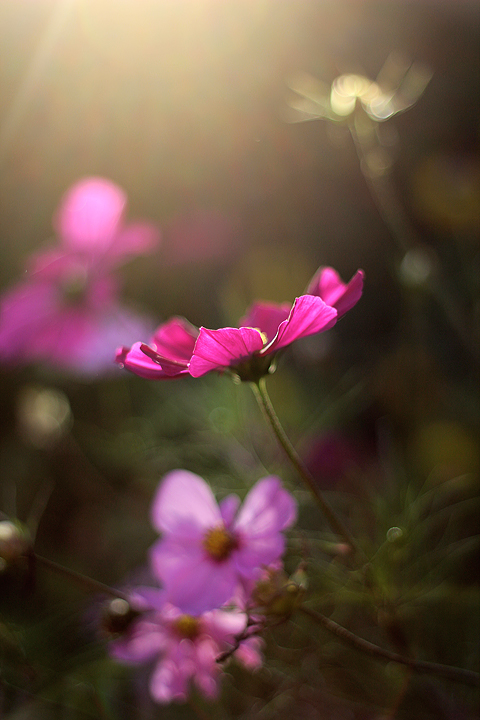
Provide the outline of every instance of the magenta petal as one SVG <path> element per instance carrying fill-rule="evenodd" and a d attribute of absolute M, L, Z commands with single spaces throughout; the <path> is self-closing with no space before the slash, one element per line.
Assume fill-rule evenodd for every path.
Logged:
<path fill-rule="evenodd" d="M 363 289 L 364 274 L 362 270 L 358 270 L 352 278 L 347 284 L 343 283 L 339 275 L 333 268 L 327 267 L 322 267 L 316 274 L 310 283 L 307 292 L 312 295 L 319 296 L 329 305 L 336 308 L 338 313 L 338 317 L 342 316 L 356 304 L 362 295 Z"/>
<path fill-rule="evenodd" d="M 277 333 L 280 323 L 287 319 L 292 305 L 288 303 L 279 304 L 258 302 L 253 304 L 245 316 L 240 320 L 239 327 L 246 327 L 257 328 L 266 335 L 268 343 L 272 340 Z"/>
<path fill-rule="evenodd" d="M 188 362 L 172 360 L 164 357 L 160 355 L 148 345 L 141 343 L 140 346 L 140 351 L 156 364 L 161 367 L 165 377 L 172 378 L 183 374 L 187 374 L 188 370 Z"/>
<path fill-rule="evenodd" d="M 337 311 L 325 303 L 321 298 L 308 295 L 304 295 L 296 299 L 293 305 L 288 319 L 281 323 L 276 337 L 265 349 L 264 353 L 269 354 L 277 350 L 290 344 L 301 337 L 305 337 L 329 329 L 335 324 L 337 317 Z"/>
<path fill-rule="evenodd" d="M 163 479 L 153 501 L 151 512 L 152 524 L 158 530 L 165 533 L 185 534 L 187 528 L 191 528 L 192 532 L 200 532 L 221 524 L 222 520 L 219 508 L 209 486 L 201 477 L 185 470 L 180 469 L 169 472 Z"/>
<path fill-rule="evenodd" d="M 186 320 L 180 317 L 174 317 L 169 320 L 158 327 L 151 340 L 150 344 L 156 351 L 159 355 L 171 360 L 187 364 L 190 360 L 194 349 L 196 340 L 198 336 L 198 330 Z"/>
<path fill-rule="evenodd" d="M 262 537 L 277 533 L 293 524 L 296 518 L 297 510 L 296 502 L 290 493 L 283 488 L 278 477 L 270 476 L 259 481 L 249 492 L 246 497 L 233 526 L 235 530 L 241 531 L 246 537 Z"/>
<path fill-rule="evenodd" d="M 100 253 L 104 252 L 109 246 L 120 225 L 127 200 L 126 195 L 120 187 L 105 179 L 97 177 L 83 179 L 72 186 L 65 195 L 54 219 L 54 226 L 64 243 L 70 250 Z"/>
<path fill-rule="evenodd" d="M 261 350 L 264 344 L 261 333 L 257 330 L 245 327 L 239 328 L 224 328 L 217 330 L 209 330 L 202 327 L 190 362 L 189 371 L 193 377 L 199 377 L 213 370 L 221 370 L 237 364 L 247 359 L 253 354 Z"/>
<path fill-rule="evenodd" d="M 172 376 L 166 374 L 160 365 L 149 358 L 141 349 L 142 343 L 137 341 L 131 348 L 126 347 L 122 347 L 117 350 L 115 358 L 115 362 L 119 365 L 129 370 L 140 377 L 153 380 L 170 378 Z"/>

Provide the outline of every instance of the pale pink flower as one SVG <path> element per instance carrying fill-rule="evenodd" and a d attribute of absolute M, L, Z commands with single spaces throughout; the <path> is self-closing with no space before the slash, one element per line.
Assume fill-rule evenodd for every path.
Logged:
<path fill-rule="evenodd" d="M 130 597 L 131 605 L 142 613 L 123 636 L 110 644 L 110 652 L 115 659 L 128 663 L 156 662 L 149 684 L 152 697 L 156 702 L 163 703 L 187 700 L 192 682 L 204 696 L 212 700 L 218 696 L 222 665 L 216 660 L 228 651 L 249 669 L 258 668 L 262 662 L 260 647 L 262 642 L 260 638 L 250 638 L 240 641 L 247 624 L 247 615 L 236 609 L 215 609 L 196 616 L 185 614 L 172 604 L 165 601 L 165 592 L 151 588 L 138 588 Z M 237 640 L 241 642 L 236 650 Z"/>
<path fill-rule="evenodd" d="M 243 583 L 249 584 L 260 576 L 264 568 L 279 559 L 284 552 L 285 540 L 282 532 L 293 524 L 296 518 L 296 504 L 293 498 L 281 485 L 279 478 L 271 476 L 262 479 L 249 491 L 241 507 L 239 498 L 235 495 L 228 496 L 218 505 L 208 484 L 200 477 L 185 470 L 174 470 L 165 476 L 154 499 L 151 513 L 154 526 L 163 536 L 151 549 L 151 566 L 166 591 L 166 598 L 186 613 L 197 614 L 223 605 L 231 599 Z"/>
<path fill-rule="evenodd" d="M 151 250 L 158 241 L 159 235 L 155 227 L 147 223 L 124 224 L 126 196 L 121 188 L 103 178 L 87 178 L 78 182 L 66 193 L 54 218 L 54 226 L 59 236 L 59 246 L 34 255 L 29 262 L 26 279 L 5 293 L 0 302 L 0 360 L 14 364 L 42 361 L 56 366 L 87 373 L 111 369 L 114 349 L 121 343 L 127 343 L 147 331 L 151 323 L 120 304 L 118 282 L 112 271 L 131 256 Z"/>

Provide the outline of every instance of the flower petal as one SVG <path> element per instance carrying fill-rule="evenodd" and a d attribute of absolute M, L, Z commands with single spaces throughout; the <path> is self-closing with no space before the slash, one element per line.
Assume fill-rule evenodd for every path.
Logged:
<path fill-rule="evenodd" d="M 238 572 L 247 580 L 256 580 L 260 578 L 265 567 L 276 561 L 282 556 L 285 546 L 285 537 L 279 532 L 259 537 L 247 537 L 244 541 L 235 556 L 235 565 Z"/>
<path fill-rule="evenodd" d="M 115 659 L 128 663 L 139 663 L 148 661 L 160 653 L 165 647 L 167 643 L 167 638 L 164 627 L 158 621 L 147 619 L 139 619 L 134 622 L 132 627 L 125 636 L 111 643 L 109 647 L 109 651 Z"/>
<path fill-rule="evenodd" d="M 220 510 L 209 486 L 201 477 L 185 470 L 180 469 L 172 471 L 165 476 L 154 498 L 151 511 L 152 523 L 155 528 L 164 533 L 173 533 L 179 535 L 188 530 L 198 533 L 221 524 L 222 520 Z"/>
<path fill-rule="evenodd" d="M 257 302 L 252 305 L 245 316 L 240 320 L 239 327 L 246 327 L 257 328 L 266 335 L 269 343 L 277 334 L 280 323 L 287 319 L 291 309 L 291 303 L 278 304 Z"/>
<path fill-rule="evenodd" d="M 231 494 L 223 499 L 219 504 L 220 509 L 222 517 L 224 523 L 227 528 L 232 524 L 241 502 L 239 497 L 235 494 Z"/>
<path fill-rule="evenodd" d="M 148 379 L 156 380 L 163 379 L 170 379 L 174 376 L 165 372 L 160 364 L 156 362 L 144 353 L 141 348 L 145 346 L 142 342 L 136 342 L 131 348 L 123 346 L 117 349 L 115 358 L 115 362 L 119 365 L 139 376 Z M 176 374 L 179 375 L 188 373 L 187 369 L 182 369 Z"/>
<path fill-rule="evenodd" d="M 280 479 L 274 476 L 269 476 L 259 481 L 248 493 L 233 525 L 234 530 L 240 531 L 249 538 L 256 537 L 263 537 L 278 533 L 293 524 L 296 518 L 297 510 L 296 502 L 291 494 L 282 487 Z"/>
<path fill-rule="evenodd" d="M 179 317 L 174 317 L 169 320 L 158 327 L 151 340 L 150 344 L 160 356 L 171 360 L 188 364 L 191 358 L 199 332 L 200 331 L 183 318 Z"/>
<path fill-rule="evenodd" d="M 321 298 L 309 295 L 304 295 L 296 299 L 293 305 L 288 319 L 280 324 L 277 335 L 271 343 L 264 349 L 263 353 L 268 354 L 275 352 L 281 348 L 290 344 L 299 338 L 308 336 L 329 329 L 335 324 L 337 317 L 337 311 L 325 303 Z"/>
<path fill-rule="evenodd" d="M 145 254 L 151 251 L 158 245 L 160 238 L 160 232 L 158 228 L 151 223 L 143 221 L 138 221 L 129 224 L 116 233 L 111 244 L 108 249 L 108 255 L 109 259 L 117 261 L 124 258 L 129 255 Z"/>
<path fill-rule="evenodd" d="M 343 283 L 338 273 L 332 267 L 322 267 L 314 276 L 308 287 L 307 293 L 311 295 L 318 296 L 322 298 L 326 304 L 336 308 L 338 313 L 338 317 L 340 317 L 353 307 L 359 300 L 363 291 L 364 272 L 359 269 L 347 284 Z"/>
<path fill-rule="evenodd" d="M 154 571 L 163 584 L 166 594 L 166 599 L 185 613 L 195 615 L 217 608 L 229 601 L 233 594 L 237 583 L 237 574 L 233 563 L 229 562 L 218 563 L 208 559 L 200 545 L 187 546 L 187 542 L 182 545 L 173 540 L 166 539 L 159 542 L 151 550 L 151 563 Z"/>
<path fill-rule="evenodd" d="M 264 344 L 261 333 L 257 330 L 245 327 L 237 328 L 224 328 L 217 330 L 209 330 L 202 327 L 200 331 L 190 363 L 189 372 L 194 377 L 199 377 L 211 371 L 224 369 L 235 365 L 247 359 L 253 354 L 261 350 Z"/>

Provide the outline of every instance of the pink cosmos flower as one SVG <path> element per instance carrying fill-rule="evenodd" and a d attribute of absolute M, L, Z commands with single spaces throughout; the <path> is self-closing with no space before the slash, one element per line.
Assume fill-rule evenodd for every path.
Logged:
<path fill-rule="evenodd" d="M 258 578 L 265 567 L 278 560 L 284 552 L 285 541 L 282 531 L 291 526 L 296 518 L 296 504 L 293 498 L 281 485 L 279 478 L 271 476 L 262 479 L 249 491 L 241 508 L 238 496 L 230 494 L 218 506 L 209 485 L 200 477 L 185 470 L 174 470 L 165 476 L 154 499 L 152 510 L 152 523 L 162 534 L 162 538 L 151 548 L 151 566 L 165 589 L 167 599 L 186 613 L 197 614 L 222 606 L 231 599 L 241 586 Z"/>
<path fill-rule="evenodd" d="M 27 279 L 6 292 L 0 302 L 0 360 L 16 364 L 43 361 L 53 365 L 81 372 L 96 372 L 111 368 L 114 349 L 122 342 L 129 342 L 148 330 L 149 322 L 120 305 L 118 282 L 112 271 L 131 256 L 151 250 L 158 241 L 159 233 L 153 225 L 146 223 L 124 224 L 126 196 L 121 188 L 103 178 L 87 178 L 78 182 L 66 193 L 53 219 L 60 242 L 58 247 L 33 255 L 27 270 Z"/>
<path fill-rule="evenodd" d="M 337 311 L 338 317 L 342 316 L 358 302 L 362 294 L 363 290 L 364 272 L 359 269 L 347 284 L 343 283 L 337 272 L 332 267 L 321 267 L 314 276 L 309 285 L 307 291 L 308 294 L 321 297 L 327 305 L 334 307 Z"/>
<path fill-rule="evenodd" d="M 359 270 L 348 284 L 344 284 L 334 269 L 326 267 L 320 269 L 311 282 L 306 294 L 296 299 L 293 305 L 258 302 L 252 306 L 246 316 L 241 319 L 239 327 L 210 330 L 203 327 L 199 330 L 181 318 L 174 318 L 159 327 L 148 344 L 138 342 L 132 347 L 122 347 L 117 351 L 116 362 L 140 376 L 149 379 L 170 379 L 188 374 L 199 377 L 209 372 L 230 370 L 245 380 L 255 380 L 268 372 L 276 352 L 302 337 L 325 331 L 333 326 L 338 318 L 354 306 L 362 295 L 364 271 Z"/>
<path fill-rule="evenodd" d="M 217 697 L 222 670 L 222 665 L 216 661 L 223 653 L 234 650 L 236 640 L 246 628 L 247 615 L 237 610 L 215 609 L 197 616 L 185 614 L 173 605 L 165 601 L 165 592 L 151 588 L 140 588 L 130 597 L 131 605 L 142 613 L 123 637 L 110 644 L 110 652 L 115 659 L 128 663 L 142 663 L 158 659 L 150 681 L 150 693 L 156 702 L 186 701 L 192 680 L 199 691 L 211 700 Z M 250 669 L 258 668 L 262 663 L 260 651 L 261 638 L 253 637 L 242 641 L 232 655 Z"/>
<path fill-rule="evenodd" d="M 219 371 L 230 369 L 242 379 L 255 380 L 267 372 L 273 358 L 273 354 L 300 338 L 329 329 L 336 323 L 337 311 L 328 305 L 319 297 L 305 295 L 295 299 L 294 304 L 255 303 L 245 317 L 241 320 L 239 328 L 224 328 L 217 330 L 211 330 L 201 327 L 189 366 L 189 372 L 194 377 L 199 377 L 211 371 Z"/>

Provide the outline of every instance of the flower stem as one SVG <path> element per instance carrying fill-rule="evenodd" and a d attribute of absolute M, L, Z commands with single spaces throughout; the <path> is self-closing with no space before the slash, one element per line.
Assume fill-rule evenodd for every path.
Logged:
<path fill-rule="evenodd" d="M 49 559 L 34 553 L 33 558 L 35 562 L 42 565 L 47 568 L 72 580 L 82 587 L 88 592 L 93 592 L 105 594 L 115 598 L 120 598 L 129 601 L 128 596 L 125 594 L 100 582 L 71 569 L 65 567 Z"/>
<path fill-rule="evenodd" d="M 311 493 L 312 493 L 334 532 L 344 540 L 363 560 L 367 561 L 366 557 L 346 528 L 325 499 L 313 477 L 302 461 L 286 434 L 276 414 L 267 391 L 265 378 L 263 377 L 256 383 L 252 383 L 253 391 L 262 410 L 270 424 L 280 444 L 294 467 Z"/>
<path fill-rule="evenodd" d="M 319 624 L 329 632 L 335 635 L 347 644 L 380 660 L 406 665 L 414 671 L 420 673 L 432 674 L 472 686 L 480 686 L 480 674 L 466 669 L 425 661 L 416 660 L 382 648 L 356 635 L 342 626 L 318 612 L 302 606 L 298 609 Z"/>

